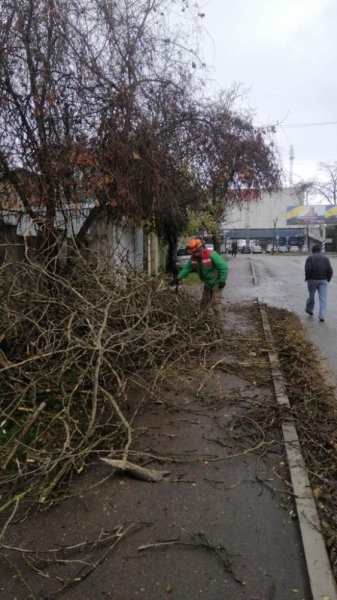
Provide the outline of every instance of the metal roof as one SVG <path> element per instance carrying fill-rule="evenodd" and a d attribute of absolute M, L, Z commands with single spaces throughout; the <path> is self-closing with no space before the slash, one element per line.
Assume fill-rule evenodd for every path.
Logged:
<path fill-rule="evenodd" d="M 242 238 L 246 239 L 247 237 L 252 238 L 260 239 L 267 238 L 273 238 L 274 234 L 274 228 L 267 229 L 263 229 L 241 228 L 242 229 L 230 228 L 226 236 L 228 238 Z M 276 228 L 275 232 L 275 236 L 284 237 L 304 237 L 306 234 L 306 228 Z"/>

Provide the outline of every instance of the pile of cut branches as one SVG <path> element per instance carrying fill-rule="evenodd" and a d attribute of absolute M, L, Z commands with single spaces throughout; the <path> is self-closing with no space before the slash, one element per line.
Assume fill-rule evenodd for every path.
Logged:
<path fill-rule="evenodd" d="M 72 274 L 66 277 L 51 272 L 39 263 L 30 261 L 12 267 L 12 276 L 3 278 L 0 291 L 1 346 L 0 355 L 0 389 L 1 397 L 0 436 L 0 512 L 17 500 L 28 496 L 45 503 L 53 499 L 62 482 L 74 471 L 79 472 L 98 455 L 107 456 L 113 448 L 115 456 L 126 460 L 132 440 L 132 421 L 140 403 L 130 400 L 129 390 L 136 386 L 150 397 L 157 397 L 163 384 L 173 371 L 176 376 L 185 369 L 192 355 L 203 354 L 222 343 L 216 322 L 201 316 L 196 301 L 182 293 L 174 295 L 163 280 L 128 273 L 123 276 L 114 272 L 111 265 L 91 266 L 79 256 Z"/>
<path fill-rule="evenodd" d="M 315 347 L 308 339 L 307 334 L 298 317 L 287 311 L 274 308 L 266 307 L 272 331 L 278 351 L 286 386 L 286 390 L 292 407 L 291 411 L 295 419 L 302 450 L 315 496 L 322 527 L 335 576 L 337 577 L 337 413 L 335 391 L 329 385 L 324 377 L 322 365 Z"/>

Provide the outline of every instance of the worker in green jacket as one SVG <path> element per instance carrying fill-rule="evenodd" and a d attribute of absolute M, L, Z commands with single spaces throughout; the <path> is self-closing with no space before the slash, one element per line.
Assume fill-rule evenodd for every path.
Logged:
<path fill-rule="evenodd" d="M 200 306 L 202 310 L 206 311 L 211 306 L 216 316 L 221 320 L 223 316 L 222 311 L 222 291 L 225 286 L 228 273 L 228 267 L 226 261 L 215 251 L 209 250 L 204 247 L 200 239 L 192 239 L 188 244 L 188 251 L 191 255 L 190 260 L 180 272 L 177 278 L 178 282 L 191 273 L 196 272 L 201 280 L 204 284 L 204 288 Z"/>

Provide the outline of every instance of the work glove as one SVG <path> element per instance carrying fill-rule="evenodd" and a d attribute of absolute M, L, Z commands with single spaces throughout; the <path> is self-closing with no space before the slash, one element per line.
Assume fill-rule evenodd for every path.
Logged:
<path fill-rule="evenodd" d="M 219 289 L 223 289 L 226 285 L 226 282 L 224 281 L 220 282 L 219 283 Z"/>

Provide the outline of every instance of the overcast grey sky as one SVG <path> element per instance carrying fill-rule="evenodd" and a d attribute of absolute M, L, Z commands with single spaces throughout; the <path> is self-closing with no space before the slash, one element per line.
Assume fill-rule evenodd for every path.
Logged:
<path fill-rule="evenodd" d="M 289 149 L 292 144 L 295 150 L 294 173 L 294 182 L 316 175 L 318 162 L 337 161 L 337 1 L 333 0 L 210 0 L 202 6 L 205 17 L 201 20 L 207 31 L 204 47 L 206 62 L 214 67 L 212 75 L 221 88 L 227 88 L 234 82 L 240 82 L 251 90 L 246 104 L 256 109 L 255 124 L 282 122 L 283 126 L 279 128 L 276 138 L 283 160 L 285 170 L 289 171 Z M 336 122 L 330 125 L 312 126 L 308 124 Z M 304 127 L 288 127 L 294 124 Z"/>

